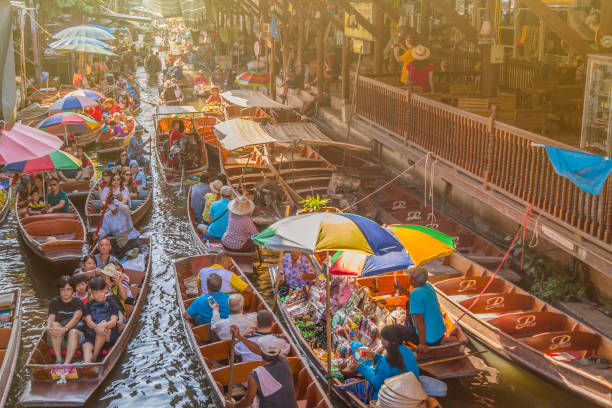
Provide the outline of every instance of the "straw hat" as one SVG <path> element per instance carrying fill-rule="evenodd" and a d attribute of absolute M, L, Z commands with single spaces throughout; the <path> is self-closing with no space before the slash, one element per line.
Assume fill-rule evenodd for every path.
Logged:
<path fill-rule="evenodd" d="M 245 196 L 244 195 L 240 195 L 235 198 L 229 202 L 228 206 L 228 210 L 232 213 L 238 215 L 247 215 L 252 213 L 255 207 L 254 203 Z"/>
<path fill-rule="evenodd" d="M 219 180 L 214 180 L 213 182 L 209 183 L 209 186 L 211 190 L 211 192 L 218 194 L 219 194 L 221 189 L 223 186 L 223 182 Z"/>
<path fill-rule="evenodd" d="M 386 379 L 384 384 L 380 389 L 378 396 L 378 403 L 380 408 L 399 408 L 418 407 L 421 403 L 427 399 L 427 395 L 423 389 L 419 381 L 411 371 L 406 373 Z"/>
<path fill-rule="evenodd" d="M 418 46 L 412 48 L 412 55 L 415 60 L 424 60 L 430 57 L 430 50 L 426 47 L 422 45 L 416 45 Z"/>

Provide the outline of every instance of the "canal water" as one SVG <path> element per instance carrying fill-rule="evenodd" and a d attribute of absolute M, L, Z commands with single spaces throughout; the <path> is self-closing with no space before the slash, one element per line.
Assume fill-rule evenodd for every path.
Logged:
<path fill-rule="evenodd" d="M 139 323 L 123 356 L 87 406 L 92 407 L 205 407 L 214 406 L 210 394 L 210 385 L 189 348 L 179 316 L 172 263 L 173 259 L 196 254 L 196 250 L 189 233 L 189 225 L 185 208 L 185 195 L 178 196 L 177 191 L 166 186 L 159 170 L 153 161 L 154 200 L 151 217 L 138 229 L 153 240 L 151 287 Z M 444 407 L 535 407 L 542 408 L 585 407 L 589 404 L 581 400 L 525 370 L 509 363 L 491 352 L 481 355 L 483 369 L 473 378 L 448 381 L 449 396 L 440 400 Z M 45 324 L 48 301 L 56 295 L 55 282 L 64 271 L 51 270 L 48 266 L 34 262 L 29 254 L 21 248 L 17 234 L 15 217 L 12 213 L 0 231 L 0 291 L 21 287 L 23 302 L 23 321 L 22 342 L 17 369 L 8 403 L 9 408 L 15 406 L 29 376 L 24 366 Z M 137 75 L 140 83 L 144 86 L 143 100 L 157 101 L 158 77 L 149 77 L 140 66 Z M 138 119 L 148 132 L 154 132 L 152 117 L 155 107 L 144 102 Z M 266 298 L 272 296 L 266 270 L 259 270 L 253 279 Z M 473 342 L 472 349 L 483 349 L 482 345 Z"/>

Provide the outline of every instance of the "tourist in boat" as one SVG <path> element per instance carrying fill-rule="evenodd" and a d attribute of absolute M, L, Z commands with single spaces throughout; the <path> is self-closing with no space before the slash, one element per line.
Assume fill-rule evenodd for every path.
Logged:
<path fill-rule="evenodd" d="M 240 362 L 255 361 L 262 361 L 260 350 L 260 346 L 259 342 L 264 336 L 273 334 L 274 323 L 274 315 L 269 311 L 264 309 L 257 312 L 256 323 L 255 327 L 248 328 L 241 332 L 237 326 L 231 326 L 230 330 L 236 339 L 235 352 L 240 358 Z M 291 349 L 290 345 L 285 339 L 279 338 L 282 342 L 281 351 L 281 355 L 287 356 Z"/>
<path fill-rule="evenodd" d="M 81 168 L 82 170 L 81 179 L 90 179 L 94 173 L 93 165 L 87 157 L 84 152 L 83 148 L 78 147 L 76 156 L 81 162 Z"/>
<path fill-rule="evenodd" d="M 411 82 L 412 86 L 421 87 L 424 93 L 434 92 L 433 73 L 435 68 L 433 64 L 429 59 L 430 54 L 430 50 L 426 47 L 422 45 L 418 45 L 411 50 L 413 59 L 408 66 L 408 75 L 407 80 Z"/>
<path fill-rule="evenodd" d="M 119 259 L 122 259 L 128 251 L 137 248 L 142 252 L 146 251 L 147 247 L 139 238 L 140 234 L 133 226 L 129 208 L 116 199 L 108 205 L 108 209 L 104 215 L 103 221 L 99 233 L 100 237 L 115 237 L 115 244 L 111 250 L 112 254 Z"/>
<path fill-rule="evenodd" d="M 205 197 L 211 190 L 209 184 L 209 175 L 205 172 L 201 172 L 198 183 L 192 186 L 191 191 L 191 198 L 190 205 L 193 212 L 195 218 L 197 222 L 201 222 L 204 209 L 206 201 L 205 202 Z"/>
<path fill-rule="evenodd" d="M 122 173 L 122 188 L 126 188 L 130 197 L 131 208 L 134 209 L 140 205 L 142 201 L 138 199 L 138 194 L 139 192 L 136 184 L 133 179 L 132 174 L 128 171 Z"/>
<path fill-rule="evenodd" d="M 213 85 L 210 89 L 210 93 L 211 93 L 206 102 L 208 104 L 218 103 L 222 103 L 222 99 L 220 95 L 220 91 L 218 87 Z"/>
<path fill-rule="evenodd" d="M 171 149 L 174 143 L 184 137 L 184 130 L 185 132 L 184 124 L 182 120 L 173 120 L 171 123 L 172 130 L 169 136 L 169 149 Z"/>
<path fill-rule="evenodd" d="M 255 207 L 253 202 L 243 195 L 239 195 L 228 203 L 229 217 L 226 230 L 221 240 L 224 249 L 233 252 L 248 252 L 256 249 L 251 237 L 259 232 L 253 223 L 251 215 Z"/>
<path fill-rule="evenodd" d="M 143 191 L 143 193 L 146 193 L 147 181 L 145 173 L 141 170 L 139 168 L 138 162 L 135 160 L 131 160 L 129 164 L 129 173 L 131 174 L 133 181 L 136 186 L 137 191 Z M 146 195 L 143 194 L 139 196 L 140 199 L 144 199 Z"/>
<path fill-rule="evenodd" d="M 35 215 L 42 214 L 45 209 L 45 205 L 44 201 L 40 198 L 40 194 L 37 189 L 33 189 L 30 195 L 30 199 L 27 206 L 27 215 Z"/>
<path fill-rule="evenodd" d="M 410 284 L 414 289 L 409 293 L 399 284 L 396 286 L 400 292 L 409 297 L 409 312 L 407 315 L 404 331 L 405 340 L 409 341 L 417 346 L 417 352 L 427 352 L 430 346 L 435 346 L 440 344 L 446 331 L 444 320 L 437 297 L 435 290 L 432 285 L 428 282 L 428 271 L 423 267 L 418 267 L 407 270 L 410 276 Z"/>
<path fill-rule="evenodd" d="M 207 225 L 209 225 L 212 219 L 210 215 L 210 211 L 212 204 L 220 198 L 220 191 L 224 184 L 218 177 L 218 178 L 209 184 L 210 192 L 205 195 L 205 204 L 204 209 L 202 215 L 202 221 Z"/>
<path fill-rule="evenodd" d="M 128 190 L 121 184 L 122 180 L 120 174 L 115 174 L 113 176 L 111 185 L 104 188 L 101 193 L 100 197 L 102 203 L 105 203 L 109 194 L 115 198 L 119 200 L 119 202 L 129 207 L 130 203 L 130 198 Z"/>
<path fill-rule="evenodd" d="M 203 70 L 199 70 L 197 73 L 197 74 L 194 79 L 194 85 L 196 86 L 201 84 L 204 85 L 208 85 L 210 82 L 208 78 L 205 74 Z"/>
<path fill-rule="evenodd" d="M 109 348 L 113 346 L 119 336 L 119 332 L 117 326 L 119 311 L 117 305 L 113 302 L 107 299 L 107 288 L 104 279 L 100 277 L 94 277 L 89 281 L 89 285 L 93 298 L 84 306 L 83 313 L 85 317 L 86 330 L 85 339 L 83 346 L 83 358 L 84 362 L 89 363 L 97 361 L 99 354 L 103 348 Z"/>
<path fill-rule="evenodd" d="M 69 201 L 66 193 L 62 191 L 58 179 L 54 177 L 50 181 L 49 186 L 51 190 L 47 197 L 47 206 L 45 212 L 48 213 L 70 213 Z"/>
<path fill-rule="evenodd" d="M 146 152 L 144 143 L 141 136 L 140 132 L 135 132 L 130 138 L 128 146 L 127 156 L 129 160 L 136 160 L 138 164 L 144 168 L 148 166 L 149 162 L 146 156 Z"/>
<path fill-rule="evenodd" d="M 383 327 L 380 333 L 382 345 L 386 352 L 384 356 L 371 350 L 366 351 L 367 357 L 366 361 L 359 363 L 355 371 L 353 367 L 342 370 L 346 378 L 354 377 L 356 373 L 361 374 L 367 381 L 370 389 L 366 390 L 366 395 L 371 395 L 371 400 L 377 400 L 380 388 L 386 379 L 410 371 L 419 379 L 419 368 L 415 356 L 409 348 L 403 345 L 404 337 L 404 331 L 402 325 L 394 324 Z"/>
<path fill-rule="evenodd" d="M 293 289 L 300 289 L 305 285 L 307 280 L 311 280 L 315 278 L 315 273 L 307 257 L 303 254 L 296 251 L 284 253 L 282 261 L 282 271 L 284 275 L 284 281 Z"/>
<path fill-rule="evenodd" d="M 112 181 L 113 174 L 112 170 L 108 169 L 103 170 L 101 180 L 96 187 L 96 188 L 98 192 L 98 196 L 100 197 L 104 188 L 105 188 L 111 185 Z M 98 210 L 101 210 L 102 208 L 103 207 L 99 206 Z M 95 209 L 96 205 L 94 202 L 94 207 Z M 98 200 L 99 204 L 102 201 Z"/>
<path fill-rule="evenodd" d="M 205 294 L 195 299 L 187 309 L 184 314 L 185 318 L 193 322 L 195 326 L 210 323 L 213 314 L 212 305 L 218 305 L 218 311 L 220 318 L 224 319 L 228 317 L 230 313 L 229 306 L 229 301 L 230 295 L 221 291 L 222 283 L 222 279 L 219 275 L 212 273 L 207 278 L 206 282 L 208 293 Z"/>
<path fill-rule="evenodd" d="M 198 279 L 201 284 L 202 295 L 208 292 L 205 282 L 207 282 L 207 278 L 213 273 L 219 275 L 222 279 L 222 284 L 221 291 L 225 293 L 250 291 L 251 290 L 247 283 L 230 270 L 232 266 L 232 261 L 231 257 L 222 251 L 215 256 L 215 264 L 201 269 L 198 274 Z"/>
<path fill-rule="evenodd" d="M 129 167 L 130 160 L 129 160 L 128 156 L 128 152 L 125 150 L 121 150 L 119 160 L 114 164 L 117 166 L 125 167 Z"/>
<path fill-rule="evenodd" d="M 82 175 L 82 171 L 81 167 L 76 169 L 71 169 L 57 170 L 57 174 L 58 178 L 62 181 L 72 181 L 80 179 Z M 73 147 L 69 145 L 64 148 L 64 152 L 74 156 L 75 154 Z"/>
<path fill-rule="evenodd" d="M 212 203 L 210 211 L 211 222 L 209 226 L 201 224 L 197 227 L 207 241 L 220 241 L 222 238 L 227 228 L 229 217 L 229 212 L 228 207 L 233 190 L 230 186 L 223 186 L 220 191 L 221 193 L 221 199 Z"/>
<path fill-rule="evenodd" d="M 83 332 L 77 328 L 83 314 L 83 303 L 79 298 L 73 297 L 74 287 L 70 276 L 62 276 L 59 280 L 57 286 L 59 295 L 52 299 L 49 304 L 47 324 L 46 323 L 47 335 L 47 344 L 53 349 L 56 364 L 70 364 L 79 346 L 84 342 L 85 338 Z M 62 357 L 62 350 L 66 350 L 65 361 Z"/>
<path fill-rule="evenodd" d="M 73 278 L 79 275 L 83 275 L 87 279 L 89 279 L 97 274 L 101 272 L 101 270 L 98 266 L 98 259 L 93 255 L 86 255 L 81 259 L 80 266 L 73 273 Z M 99 258 L 101 264 L 109 262 L 109 257 L 111 259 L 115 257 L 110 256 L 110 242 L 108 242 L 108 251 L 105 247 L 106 259 Z M 107 243 L 102 244 L 104 247 Z M 98 247 L 100 247 L 100 243 L 98 243 Z"/>
<path fill-rule="evenodd" d="M 89 278 L 83 274 L 73 275 L 73 282 L 75 290 L 72 296 L 78 298 L 85 304 L 89 299 L 90 294 L 88 284 Z"/>
<path fill-rule="evenodd" d="M 212 332 L 221 340 L 227 340 L 231 339 L 230 326 L 237 326 L 241 332 L 256 325 L 256 313 L 244 313 L 244 297 L 240 294 L 233 294 L 229 297 L 228 304 L 230 315 L 226 318 L 221 318 L 218 304 L 211 305 L 212 310 L 211 325 Z"/>
<path fill-rule="evenodd" d="M 293 375 L 288 360 L 281 355 L 283 345 L 282 340 L 273 335 L 266 335 L 259 342 L 261 356 L 265 364 L 254 369 L 248 378 L 248 382 L 246 394 L 237 402 L 225 400 L 225 408 L 239 408 L 251 406 L 256 396 L 259 401 L 259 407 L 266 408 L 278 407 L 289 408 L 298 408 L 293 381 Z"/>
<path fill-rule="evenodd" d="M 112 262 L 105 267 L 100 275 L 105 281 L 107 289 L 107 299 L 114 302 L 118 308 L 119 312 L 118 319 L 118 330 L 122 331 L 127 322 L 125 305 L 128 304 L 133 305 L 135 302 L 129 287 L 129 277 L 125 274 L 121 263 L 117 262 Z"/>
<path fill-rule="evenodd" d="M 112 250 L 112 241 L 108 238 L 104 237 L 99 239 L 97 244 L 98 252 L 94 256 L 96 263 L 96 267 L 100 269 L 104 268 L 108 264 L 112 262 L 118 262 L 117 258 L 111 254 Z"/>
<path fill-rule="evenodd" d="M 111 127 L 113 137 L 118 137 L 122 138 L 125 137 L 125 132 L 120 124 L 115 121 L 116 120 L 111 120 L 110 125 L 110 129 Z"/>

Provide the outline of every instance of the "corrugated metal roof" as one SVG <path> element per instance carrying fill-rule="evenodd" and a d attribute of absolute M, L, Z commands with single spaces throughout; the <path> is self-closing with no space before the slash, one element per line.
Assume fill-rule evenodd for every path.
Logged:
<path fill-rule="evenodd" d="M 270 108 L 291 109 L 291 107 L 280 103 L 259 92 L 252 90 L 231 90 L 222 93 L 221 96 L 225 99 L 234 104 L 244 107 L 258 107 L 264 109 Z"/>

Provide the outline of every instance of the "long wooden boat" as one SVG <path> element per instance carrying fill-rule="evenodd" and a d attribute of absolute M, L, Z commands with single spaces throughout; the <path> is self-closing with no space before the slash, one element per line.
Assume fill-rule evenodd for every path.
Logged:
<path fill-rule="evenodd" d="M 42 105 L 37 103 L 34 103 L 17 112 L 16 120 L 23 124 L 28 126 L 32 126 L 42 120 L 48 116 L 48 109 L 49 105 L 45 104 Z"/>
<path fill-rule="evenodd" d="M 84 223 L 74 204 L 69 200 L 70 213 L 58 213 L 34 215 L 19 214 L 18 207 L 18 200 L 15 200 L 15 211 L 18 216 L 18 230 L 23 242 L 37 257 L 52 264 L 75 264 L 82 258 L 86 236 Z"/>
<path fill-rule="evenodd" d="M 58 366 L 54 363 L 55 359 L 51 354 L 46 339 L 47 332 L 44 330 L 28 359 L 26 366 L 30 377 L 18 404 L 23 407 L 72 407 L 85 406 L 90 397 L 103 382 L 123 354 L 138 323 L 140 314 L 144 306 L 149 285 L 151 272 L 151 244 L 150 239 L 141 237 L 149 246 L 149 252 L 147 258 L 145 271 L 138 271 L 126 269 L 124 271 L 130 278 L 130 289 L 135 299 L 135 305 L 125 305 L 128 320 L 113 348 L 101 351 L 102 358 L 97 362 Z"/>
<path fill-rule="evenodd" d="M 87 222 L 87 233 L 95 233 L 96 231 L 102 215 L 102 211 L 96 210 L 93 205 L 92 200 L 99 200 L 99 196 L 97 188 L 97 183 L 93 183 L 88 194 L 85 207 L 85 215 Z M 142 221 L 152 208 L 153 190 L 153 185 L 152 180 L 148 179 L 147 184 L 149 188 L 147 196 L 137 208 L 130 209 L 130 213 L 133 225 L 137 225 Z M 146 169 L 145 174 L 150 175 L 150 170 Z"/>
<path fill-rule="evenodd" d="M 234 399 L 239 399 L 246 391 L 241 384 L 246 381 L 252 370 L 264 363 L 260 361 L 234 363 L 233 370 L 232 383 L 229 385 L 229 373 L 230 369 L 227 361 L 231 345 L 231 340 L 227 340 L 215 342 L 210 342 L 210 323 L 194 327 L 182 317 L 187 308 L 199 294 L 199 286 L 197 278 L 200 268 L 214 264 L 215 255 L 209 254 L 179 259 L 174 264 L 180 313 L 192 351 L 196 354 L 201 367 L 214 385 L 212 389 L 212 396 L 218 406 L 224 406 L 224 398 L 228 386 L 232 386 Z M 300 355 L 298 349 L 284 330 L 279 321 L 275 317 L 276 323 L 274 327 L 274 333 L 283 335 L 292 346 L 288 358 L 291 367 L 297 400 L 301 406 L 321 408 L 333 406 L 308 365 Z M 256 312 L 260 310 L 270 310 L 268 306 L 246 276 L 242 273 L 242 278 L 248 283 L 253 292 L 242 292 L 245 299 L 244 309 L 246 313 Z M 244 268 L 252 268 L 253 257 L 232 258 L 239 274 Z"/>
<path fill-rule="evenodd" d="M 96 140 L 98 146 L 97 150 L 98 157 L 103 158 L 109 158 L 117 156 L 125 147 L 126 140 L 128 141 L 135 132 L 136 126 L 136 121 L 133 117 L 129 117 L 127 123 L 127 130 L 124 137 L 113 137 L 112 134 L 107 134 L 101 133 Z"/>
<path fill-rule="evenodd" d="M 195 128 L 193 118 L 198 112 L 192 107 L 178 106 L 174 107 L 170 106 L 160 106 L 158 112 L 154 117 L 155 127 L 156 131 L 154 140 L 155 148 L 155 158 L 158 164 L 164 173 L 166 181 L 169 185 L 178 185 L 191 177 L 193 177 L 208 169 L 209 163 L 204 141 L 200 137 Z M 188 168 L 184 169 L 168 166 L 168 156 L 167 143 L 171 129 L 171 125 L 172 121 L 177 119 L 182 120 L 185 126 L 185 137 L 193 136 L 195 142 L 201 144 L 201 151 L 199 155 L 199 166 L 195 168 Z"/>
<path fill-rule="evenodd" d="M 90 175 L 90 177 L 81 180 L 67 181 L 61 181 L 60 184 L 62 186 L 62 190 L 67 194 L 69 198 L 75 206 L 79 209 L 83 209 L 92 184 L 96 183 L 98 179 L 93 168 L 93 162 L 86 153 L 85 155 L 86 157 L 92 165 L 92 170 L 94 174 Z"/>
<path fill-rule="evenodd" d="M 13 189 L 10 185 L 7 191 L 6 189 L 6 198 L 1 208 L 0 209 L 0 225 L 2 225 L 6 220 L 10 211 L 11 205 L 11 201 L 13 198 L 13 193 L 14 187 Z"/>
<path fill-rule="evenodd" d="M 21 289 L 15 289 L 9 292 L 0 293 L 0 314 L 10 316 L 0 329 L 0 406 L 4 406 L 8 397 L 14 375 L 19 354 L 21 339 L 22 313 L 21 306 Z"/>
<path fill-rule="evenodd" d="M 431 347 L 427 353 L 415 355 L 419 364 L 425 364 L 421 369 L 439 379 L 447 379 L 472 376 L 478 372 L 468 357 L 465 347 L 468 343 L 468 339 L 462 331 L 458 330 L 455 335 L 458 340 L 435 347 Z M 324 382 L 328 382 L 326 363 L 303 336 L 298 327 L 297 322 L 287 305 L 277 298 L 277 308 L 282 316 L 293 338 L 307 356 L 317 374 Z M 358 408 L 367 407 L 355 395 L 344 388 L 339 380 L 335 377 L 331 380 L 334 394 L 348 406 Z M 404 296 L 398 301 L 398 297 L 385 294 L 371 298 L 381 307 L 390 311 L 405 304 L 407 300 Z M 269 264 L 270 279 L 274 283 L 278 270 L 278 265 Z M 358 285 L 367 287 L 374 286 L 368 281 L 362 281 L 360 285 L 358 279 Z M 447 331 L 451 331 L 452 327 L 447 327 Z M 390 287 L 394 287 L 392 282 Z"/>

